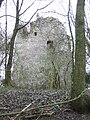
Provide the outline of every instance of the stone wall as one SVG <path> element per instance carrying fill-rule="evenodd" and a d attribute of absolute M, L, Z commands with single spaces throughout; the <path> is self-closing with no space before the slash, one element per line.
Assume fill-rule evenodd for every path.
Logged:
<path fill-rule="evenodd" d="M 70 76 L 71 73 L 70 66 L 68 70 L 67 67 L 67 66 L 69 62 L 71 59 L 71 54 L 70 49 L 68 45 L 68 41 L 66 33 L 65 28 L 61 22 L 57 19 L 50 17 L 46 17 L 48 18 L 37 18 L 37 20 L 33 22 L 30 23 L 30 32 L 28 32 L 27 28 L 23 28 L 23 29 L 19 31 L 16 39 L 15 46 L 14 63 L 12 77 L 13 81 L 19 85 L 31 86 L 43 86 L 48 87 L 49 84 L 52 80 L 53 68 L 56 69 L 57 74 L 60 76 L 60 83 L 66 84 L 64 83 L 71 79 Z"/>

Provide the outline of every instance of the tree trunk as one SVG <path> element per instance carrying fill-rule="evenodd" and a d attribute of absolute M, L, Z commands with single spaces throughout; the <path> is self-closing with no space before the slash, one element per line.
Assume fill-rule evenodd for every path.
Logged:
<path fill-rule="evenodd" d="M 13 34 L 10 41 L 10 50 L 9 55 L 8 62 L 6 66 L 5 73 L 5 79 L 3 83 L 4 86 L 9 86 L 10 85 L 11 77 L 11 72 L 13 57 L 14 43 L 16 35 L 17 35 L 19 22 L 19 0 L 17 0 L 16 13 L 16 20 L 15 27 L 13 31 Z"/>
<path fill-rule="evenodd" d="M 1 5 L 3 1 L 4 0 L 0 0 L 0 8 L 1 6 Z"/>
<path fill-rule="evenodd" d="M 84 16 L 84 8 L 85 0 L 78 0 L 77 2 L 76 17 L 76 24 L 75 28 L 76 32 L 75 30 L 76 36 L 76 41 L 75 56 L 75 63 L 73 75 L 72 80 L 71 98 L 75 98 L 76 97 L 80 94 L 81 94 L 82 90 L 83 92 L 85 88 L 85 82 L 86 66 L 86 57 L 85 42 L 85 31 Z M 77 101 L 73 101 L 71 104 L 73 108 L 74 109 L 79 111 L 83 111 L 85 108 L 85 106 L 84 99 L 82 98 L 78 99 Z"/>

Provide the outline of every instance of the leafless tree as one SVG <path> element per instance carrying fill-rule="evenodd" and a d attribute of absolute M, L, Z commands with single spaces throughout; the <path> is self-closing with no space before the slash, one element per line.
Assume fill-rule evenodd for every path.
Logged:
<path fill-rule="evenodd" d="M 19 25 L 20 19 L 21 16 L 25 14 L 27 10 L 31 8 L 31 6 L 33 6 L 35 2 L 37 0 L 33 0 L 35 1 L 33 2 L 21 13 L 21 10 L 23 6 L 24 2 L 24 0 L 21 1 L 21 2 L 18 0 L 17 0 L 16 4 L 13 0 L 13 2 L 16 8 L 16 16 L 15 17 L 14 16 L 6 15 L 4 16 L 7 16 L 14 17 L 15 18 L 15 24 L 12 35 L 10 39 L 9 45 L 9 49 L 8 47 L 7 49 L 7 43 L 6 44 L 6 52 L 7 50 L 8 49 L 8 54 L 7 56 L 7 51 L 5 57 L 6 61 L 5 64 L 6 62 L 5 69 L 5 80 L 3 82 L 4 87 L 5 86 L 9 86 L 11 81 L 11 70 L 12 66 L 13 62 L 12 64 L 13 60 L 13 55 L 14 49 L 15 39 L 18 32 L 18 31 L 30 23 L 31 19 L 35 16 L 38 11 L 42 10 L 50 5 L 54 0 L 53 0 L 43 7 L 36 10 L 32 16 L 30 18 L 24 25 L 20 27 Z M 7 40 L 7 31 L 6 29 L 6 35 L 5 33 L 6 36 L 5 37 Z M 2 4 L 2 0 L 1 0 L 1 2 Z M 3 15 L 2 17 L 4 17 Z M 6 43 L 7 41 L 6 39 Z M 7 23 L 7 20 L 6 21 Z"/>

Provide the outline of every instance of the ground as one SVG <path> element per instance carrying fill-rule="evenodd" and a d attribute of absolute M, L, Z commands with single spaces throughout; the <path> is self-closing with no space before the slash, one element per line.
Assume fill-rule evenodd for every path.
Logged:
<path fill-rule="evenodd" d="M 47 90 L 28 90 L 22 89 L 24 90 L 18 89 L 6 88 L 0 87 L 0 120 L 15 120 L 16 116 L 19 115 L 18 119 L 16 120 L 90 120 L 90 114 L 81 114 L 71 109 L 69 105 L 68 104 L 64 105 L 62 104 L 58 105 L 46 106 L 39 108 L 37 107 L 49 104 L 55 104 L 55 103 L 64 101 L 68 99 L 68 93 L 63 90 L 51 90 L 53 91 Z M 27 112 L 24 111 L 22 114 L 19 114 L 21 110 L 22 110 L 26 107 L 27 107 L 26 110 Z M 9 113 L 8 115 L 6 114 Z"/>

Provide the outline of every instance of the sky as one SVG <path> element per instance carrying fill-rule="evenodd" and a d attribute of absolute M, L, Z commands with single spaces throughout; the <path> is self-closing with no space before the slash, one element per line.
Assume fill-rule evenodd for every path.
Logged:
<path fill-rule="evenodd" d="M 68 4 L 69 4 L 68 0 L 54 0 L 49 6 L 42 10 L 38 11 L 39 15 L 39 16 L 48 17 L 46 16 L 51 16 L 57 18 L 63 23 L 66 28 L 67 29 L 68 29 L 68 25 L 67 16 L 66 17 L 68 10 Z M 25 22 L 29 20 L 30 18 L 38 8 L 42 8 L 43 7 L 52 1 L 53 0 L 35 0 L 37 1 L 34 0 L 24 0 L 23 7 L 22 5 L 21 13 L 30 5 L 34 2 L 33 1 L 35 1 L 35 2 L 27 11 L 24 15 L 22 15 L 20 19 L 23 21 L 25 21 Z M 13 1 L 17 1 L 15 0 L 7 0 L 8 2 L 7 9 L 7 14 L 10 15 L 14 16 L 15 17 L 15 5 Z M 14 25 L 15 18 L 14 18 L 8 17 L 8 34 L 12 33 Z M 72 8 L 72 13 L 75 15 L 76 6 L 77 0 L 71 0 L 72 7 L 71 10 Z M 4 0 L 4 2 L 2 4 L 0 11 L 0 16 L 4 15 L 5 13 L 5 2 L 6 0 Z M 5 28 L 5 17 L 2 17 L 1 19 L 0 17 L 1 21 L 0 19 L 3 29 Z M 32 20 L 32 21 L 35 20 L 36 20 L 36 15 L 35 15 Z M 68 30 L 67 30 L 68 32 L 70 31 Z"/>
<path fill-rule="evenodd" d="M 65 26 L 68 33 L 69 34 L 68 22 L 67 18 L 68 8 L 69 0 L 24 0 L 23 5 L 21 9 L 21 10 L 20 14 L 21 13 L 29 6 L 34 2 L 34 3 L 25 13 L 25 14 L 20 17 L 21 20 L 25 22 L 29 20 L 32 15 L 33 15 L 36 10 L 43 7 L 52 1 L 53 1 L 49 6 L 42 10 L 38 11 L 39 15 L 39 16 L 48 17 L 46 16 L 51 16 L 59 19 L 64 25 Z M 16 12 L 15 14 L 16 9 L 15 6 L 17 0 L 7 0 L 8 3 L 7 8 L 7 14 L 10 15 L 14 16 L 15 17 Z M 74 30 L 74 26 L 73 26 L 74 24 L 73 23 L 75 22 L 75 18 L 76 8 L 77 0 L 71 0 L 71 12 L 73 20 L 72 27 L 73 31 L 73 35 L 75 31 Z M 14 22 L 15 20 L 16 19 L 9 16 L 8 19 L 8 34 L 12 33 L 13 29 L 15 23 Z M 86 6 L 85 8 L 88 21 L 88 25 L 90 26 L 90 0 L 84 0 L 86 1 L 85 6 Z M 6 0 L 4 0 L 4 2 L 2 4 L 0 11 L 0 16 L 6 15 L 5 14 L 5 4 Z M 4 30 L 5 28 L 5 17 L 1 17 L 3 18 L 0 18 L 1 26 Z M 31 21 L 37 20 L 36 19 L 36 15 L 35 15 Z M 21 1 L 23 0 L 18 0 Z"/>

